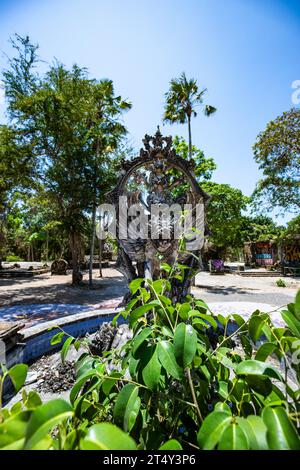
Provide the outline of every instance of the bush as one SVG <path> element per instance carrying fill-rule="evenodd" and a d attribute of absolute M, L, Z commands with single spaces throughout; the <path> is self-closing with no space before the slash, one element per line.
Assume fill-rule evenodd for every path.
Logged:
<path fill-rule="evenodd" d="M 6 257 L 6 261 L 9 262 L 20 262 L 24 261 L 21 257 L 11 254 L 13 255 L 7 255 Z"/>
<path fill-rule="evenodd" d="M 286 287 L 286 284 L 284 280 L 280 279 L 279 278 L 276 282 L 277 286 L 280 287 Z"/>
<path fill-rule="evenodd" d="M 61 331 L 52 336 L 52 345 L 64 341 L 61 353 L 63 362 L 70 347 L 84 346 L 86 350 L 76 363 L 76 381 L 70 393 L 70 403 L 59 398 L 44 404 L 35 392 L 23 393 L 23 400 L 9 410 L 2 410 L 2 423 L 0 427 L 0 448 L 37 449 L 174 449 L 300 449 L 299 429 L 300 329 L 300 291 L 294 304 L 281 312 L 286 327 L 280 328 L 273 324 L 269 314 L 255 311 L 247 322 L 236 313 L 230 319 L 219 314 L 216 318 L 204 302 L 188 296 L 183 304 L 172 303 L 170 296 L 170 282 L 166 279 L 152 280 L 135 279 L 130 286 L 133 298 L 114 322 L 122 315 L 129 323 L 134 335 L 122 348 L 105 352 L 101 358 L 90 353 L 88 339 L 78 340 Z M 24 366 L 18 364 L 13 371 L 8 371 L 18 390 L 25 379 Z M 177 280 L 183 274 L 176 271 Z M 230 320 L 235 320 L 235 331 Z"/>

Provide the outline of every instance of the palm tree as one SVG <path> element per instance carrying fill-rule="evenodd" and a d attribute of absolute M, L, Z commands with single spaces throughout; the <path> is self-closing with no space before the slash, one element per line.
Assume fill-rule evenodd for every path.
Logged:
<path fill-rule="evenodd" d="M 165 110 L 163 121 L 171 124 L 176 123 L 188 123 L 189 145 L 189 158 L 191 161 L 192 155 L 192 146 L 191 123 L 191 118 L 197 116 L 196 107 L 203 104 L 203 97 L 207 89 L 203 89 L 199 92 L 196 79 L 192 79 L 188 80 L 184 72 L 183 72 L 178 79 L 172 79 L 170 82 L 170 86 L 169 90 L 165 95 L 166 99 Z M 215 112 L 216 108 L 210 105 L 204 105 L 204 115 L 209 116 Z"/>

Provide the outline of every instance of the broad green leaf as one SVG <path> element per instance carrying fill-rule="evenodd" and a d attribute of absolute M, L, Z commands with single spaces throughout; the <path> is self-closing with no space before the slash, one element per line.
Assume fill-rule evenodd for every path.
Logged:
<path fill-rule="evenodd" d="M 210 311 L 210 310 L 207 304 L 202 300 L 197 300 L 196 299 L 195 304 L 198 308 L 202 310 L 202 312 Z"/>
<path fill-rule="evenodd" d="M 276 344 L 267 342 L 265 343 L 263 343 L 258 349 L 255 356 L 255 359 L 261 361 L 265 361 L 267 357 L 273 353 L 277 348 Z"/>
<path fill-rule="evenodd" d="M 125 316 L 126 318 L 126 313 L 132 310 L 133 306 L 140 300 L 139 297 L 134 297 L 136 298 L 131 299 L 128 303 L 125 308 Z M 124 310 L 123 312 L 120 313 L 124 314 Z"/>
<path fill-rule="evenodd" d="M 139 318 L 149 311 L 156 307 L 160 303 L 157 301 L 153 301 L 153 302 L 140 306 L 133 310 L 130 314 L 129 321 L 130 327 L 132 327 L 136 322 Z"/>
<path fill-rule="evenodd" d="M 245 380 L 238 378 L 234 378 L 232 381 L 233 386 L 231 390 L 230 397 L 235 399 L 239 402 L 243 401 L 243 397 L 249 392 L 249 388 Z"/>
<path fill-rule="evenodd" d="M 83 375 L 84 375 L 88 372 L 95 369 L 95 363 L 96 365 L 97 361 L 95 358 L 88 355 L 86 355 L 80 360 L 75 363 L 76 378 L 78 378 Z"/>
<path fill-rule="evenodd" d="M 137 369 L 140 362 L 140 357 L 139 359 L 135 359 L 132 355 L 129 359 L 129 372 L 131 377 L 134 378 L 136 375 L 138 369 Z"/>
<path fill-rule="evenodd" d="M 135 358 L 135 355 L 139 348 L 144 342 L 151 334 L 152 333 L 152 329 L 148 327 L 144 328 L 143 328 L 141 332 L 134 338 L 133 343 L 132 354 Z"/>
<path fill-rule="evenodd" d="M 175 439 L 170 439 L 161 446 L 160 445 L 159 450 L 182 450 L 182 447 L 180 443 Z"/>
<path fill-rule="evenodd" d="M 270 343 L 271 342 L 275 339 L 273 332 L 271 328 L 268 324 L 265 323 L 262 328 L 262 332 Z"/>
<path fill-rule="evenodd" d="M 10 415 L 14 415 L 18 414 L 23 410 L 23 406 L 22 402 L 18 402 L 14 404 L 10 409 Z"/>
<path fill-rule="evenodd" d="M 246 335 L 242 335 L 240 338 L 242 346 L 247 356 L 251 358 L 252 354 L 252 350 L 253 350 L 251 342 Z"/>
<path fill-rule="evenodd" d="M 295 303 L 294 305 L 294 309 L 295 315 L 300 322 L 300 289 L 299 289 L 296 295 Z"/>
<path fill-rule="evenodd" d="M 143 303 L 147 303 L 151 296 L 150 292 L 143 287 L 140 290 L 140 296 L 143 302 Z"/>
<path fill-rule="evenodd" d="M 73 415 L 73 408 L 69 403 L 62 399 L 54 399 L 40 406 L 34 410 L 29 421 L 26 433 L 25 449 L 31 449 L 37 445 L 55 426 Z"/>
<path fill-rule="evenodd" d="M 158 359 L 157 348 L 156 346 L 150 360 L 144 368 L 143 367 L 142 376 L 145 384 L 150 390 L 154 390 L 156 389 L 160 379 L 161 365 Z"/>
<path fill-rule="evenodd" d="M 36 391 L 32 390 L 31 389 L 28 393 L 28 395 L 25 400 L 24 403 L 27 409 L 34 409 L 42 404 L 42 401 L 39 395 Z"/>
<path fill-rule="evenodd" d="M 197 440 L 200 448 L 204 450 L 211 450 L 215 448 L 219 441 L 223 433 L 227 426 L 231 423 L 232 417 L 228 412 L 218 411 L 212 411 L 204 420 L 201 426 L 197 436 Z"/>
<path fill-rule="evenodd" d="M 199 327 L 197 326 L 203 327 L 208 330 L 209 326 L 205 321 L 200 318 L 197 317 L 192 319 L 193 326 Z"/>
<path fill-rule="evenodd" d="M 207 321 L 213 328 L 214 329 L 216 330 L 218 328 L 218 324 L 214 317 L 212 315 L 204 314 L 200 314 L 200 317 Z"/>
<path fill-rule="evenodd" d="M 64 343 L 61 352 L 61 357 L 62 363 L 64 363 L 66 359 L 69 349 L 72 343 L 72 342 L 76 339 L 72 337 L 68 337 Z"/>
<path fill-rule="evenodd" d="M 218 313 L 217 318 L 219 322 L 220 323 L 225 327 L 228 322 L 230 317 L 224 317 L 223 315 L 219 314 Z"/>
<path fill-rule="evenodd" d="M 21 389 L 25 382 L 27 374 L 28 368 L 29 367 L 25 364 L 17 364 L 8 370 L 8 374 L 13 384 L 16 391 L 17 392 Z"/>
<path fill-rule="evenodd" d="M 197 334 L 193 327 L 184 323 L 179 323 L 176 328 L 174 335 L 174 351 L 175 357 L 179 365 L 183 366 L 185 368 L 191 364 L 196 353 L 197 347 Z"/>
<path fill-rule="evenodd" d="M 262 414 L 262 418 L 267 428 L 267 441 L 270 449 L 275 450 L 300 450 L 300 440 L 297 432 L 293 424 L 288 417 L 286 411 L 283 407 L 279 407 L 273 408 L 269 406 L 264 408 Z"/>
<path fill-rule="evenodd" d="M 249 323 L 249 334 L 254 343 L 258 340 L 262 333 L 262 329 L 264 325 L 264 319 L 257 315 L 255 315 L 251 317 Z"/>
<path fill-rule="evenodd" d="M 18 450 L 22 449 L 24 445 L 27 425 L 30 418 L 31 412 L 27 410 L 20 413 L 12 416 L 6 419 L 0 426 L 0 450 Z"/>
<path fill-rule="evenodd" d="M 123 428 L 125 432 L 130 432 L 134 425 L 139 412 L 140 406 L 140 399 L 138 396 L 139 391 L 139 387 L 133 384 L 126 384 L 121 390 L 118 395 L 114 408 L 113 412 L 114 418 L 117 424 Z"/>
<path fill-rule="evenodd" d="M 144 281 L 144 279 L 142 278 L 136 278 L 130 282 L 129 287 L 131 294 L 134 295 L 140 288 Z"/>
<path fill-rule="evenodd" d="M 182 304 L 178 307 L 178 314 L 181 319 L 185 321 L 188 319 L 188 314 L 191 309 L 190 303 L 187 302 Z"/>
<path fill-rule="evenodd" d="M 76 444 L 77 436 L 77 431 L 78 430 L 74 429 L 72 431 L 68 433 L 65 440 L 63 449 L 66 450 L 73 450 Z"/>
<path fill-rule="evenodd" d="M 219 442 L 218 449 L 223 450 L 249 450 L 249 445 L 248 440 L 241 426 L 235 422 L 233 422 L 227 427 L 222 434 Z"/>
<path fill-rule="evenodd" d="M 272 383 L 269 377 L 262 375 L 247 375 L 245 379 L 251 389 L 255 391 L 257 393 L 265 397 L 267 397 L 272 391 Z"/>
<path fill-rule="evenodd" d="M 171 267 L 168 263 L 161 263 L 160 265 L 160 269 L 161 269 L 169 273 L 170 272 L 172 268 Z"/>
<path fill-rule="evenodd" d="M 61 343 L 62 340 L 65 334 L 65 333 L 61 331 L 57 333 L 51 338 L 50 343 L 51 345 L 55 345 Z"/>
<path fill-rule="evenodd" d="M 119 372 L 113 371 L 107 379 L 104 379 L 102 386 L 103 393 L 107 396 L 109 395 L 111 391 L 114 386 L 122 376 L 124 375 Z"/>
<path fill-rule="evenodd" d="M 227 403 L 223 402 L 217 402 L 214 408 L 215 411 L 221 411 L 226 413 L 230 415 L 232 415 L 232 413 L 231 409 Z"/>
<path fill-rule="evenodd" d="M 228 390 L 228 382 L 223 381 L 219 381 L 219 385 L 218 392 L 220 396 L 221 397 L 227 400 L 229 391 Z M 209 381 L 209 378 L 208 379 Z"/>
<path fill-rule="evenodd" d="M 161 364 L 168 373 L 173 377 L 180 380 L 182 377 L 182 372 L 177 363 L 175 357 L 173 344 L 165 340 L 158 343 L 157 351 L 158 353 L 158 358 Z"/>
<path fill-rule="evenodd" d="M 157 294 L 162 294 L 164 290 L 169 288 L 170 286 L 170 284 L 168 280 L 166 279 L 158 279 L 152 282 L 152 288 L 156 293 Z"/>
<path fill-rule="evenodd" d="M 266 435 L 267 429 L 261 417 L 255 415 L 251 415 L 246 418 L 236 418 L 238 424 L 240 425 L 248 439 L 250 450 L 268 450 L 268 445 L 266 439 Z"/>
<path fill-rule="evenodd" d="M 247 360 L 238 364 L 236 368 L 236 375 L 264 375 L 272 378 L 277 379 L 282 381 L 283 380 L 281 375 L 277 369 L 271 365 L 267 363 L 255 360 Z"/>
<path fill-rule="evenodd" d="M 242 329 L 239 331 L 243 331 L 243 328 L 241 328 L 244 324 L 245 325 L 245 329 L 247 329 L 247 327 L 245 321 L 241 316 L 237 314 L 233 314 L 232 316 L 236 323 L 237 323 L 238 327 Z"/>
<path fill-rule="evenodd" d="M 295 336 L 300 337 L 300 320 L 297 319 L 291 312 L 287 310 L 284 310 L 280 312 L 283 319 Z"/>
<path fill-rule="evenodd" d="M 163 295 L 159 294 L 158 297 L 161 302 L 162 303 L 166 306 L 170 306 L 171 304 L 171 299 Z"/>
<path fill-rule="evenodd" d="M 136 445 L 134 441 L 128 434 L 124 432 L 116 426 L 110 423 L 100 423 L 94 425 L 89 429 L 85 438 L 81 440 L 80 445 L 81 450 L 136 450 Z"/>
<path fill-rule="evenodd" d="M 70 392 L 70 401 L 73 405 L 82 388 L 86 383 L 89 380 L 94 377 L 98 375 L 97 371 L 95 369 L 91 369 L 83 375 L 80 376 L 73 386 Z"/>

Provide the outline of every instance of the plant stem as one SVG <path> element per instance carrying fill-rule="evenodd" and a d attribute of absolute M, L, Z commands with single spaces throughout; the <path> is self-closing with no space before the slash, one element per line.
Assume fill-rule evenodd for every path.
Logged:
<path fill-rule="evenodd" d="M 168 315 L 164 305 L 163 304 L 159 298 L 155 290 L 151 285 L 150 283 L 149 285 L 156 298 L 159 302 L 165 314 L 170 326 L 172 330 L 173 332 L 174 330 L 174 328 Z"/>
<path fill-rule="evenodd" d="M 190 388 L 193 400 L 195 406 L 201 423 L 203 422 L 203 418 L 198 404 L 194 388 L 190 372 L 190 368 L 186 368 L 187 375 Z"/>

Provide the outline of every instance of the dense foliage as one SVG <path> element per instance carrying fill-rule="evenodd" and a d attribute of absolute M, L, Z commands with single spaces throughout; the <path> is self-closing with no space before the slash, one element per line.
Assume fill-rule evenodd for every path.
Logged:
<path fill-rule="evenodd" d="M 88 339 L 80 341 L 60 331 L 52 337 L 52 345 L 64 341 L 61 353 L 63 362 L 71 346 L 87 348 L 76 363 L 76 381 L 70 393 L 70 403 L 59 398 L 44 404 L 35 392 L 23 393 L 23 400 L 10 409 L 1 408 L 0 449 L 172 449 L 300 449 L 299 390 L 300 373 L 299 356 L 300 332 L 300 292 L 293 304 L 281 312 L 286 327 L 279 327 L 273 324 L 269 313 L 255 311 L 247 322 L 237 313 L 231 317 L 214 316 L 204 302 L 188 297 L 184 303 L 174 305 L 169 296 L 170 283 L 168 279 L 149 280 L 135 279 L 130 286 L 133 299 L 114 321 L 124 317 L 129 323 L 133 336 L 122 348 L 104 353 L 102 357 L 91 355 Z M 24 383 L 27 366 L 18 365 L 5 372 L 0 384 L 9 376 L 18 391 Z M 169 276 L 181 279 L 185 267 L 180 265 L 163 265 Z"/>
<path fill-rule="evenodd" d="M 3 72 L 3 80 L 7 102 L 11 131 L 23 137 L 23 148 L 25 144 L 30 148 L 31 165 L 39 169 L 38 180 L 53 207 L 56 215 L 52 221 L 59 220 L 61 230 L 67 234 L 72 258 L 74 285 L 80 281 L 79 264 L 82 238 L 87 221 L 87 214 L 92 214 L 92 238 L 95 230 L 95 213 L 97 204 L 115 181 L 116 169 L 114 153 L 126 131 L 121 119 L 122 113 L 131 108 L 131 104 L 115 94 L 112 81 L 107 79 L 101 80 L 90 79 L 85 69 L 75 65 L 69 70 L 56 61 L 51 65 L 44 75 L 39 75 L 36 68 L 39 61 L 37 46 L 33 45 L 27 37 L 16 36 L 12 43 L 17 55 L 10 60 L 8 69 Z"/>
<path fill-rule="evenodd" d="M 216 247 L 220 247 L 241 246 L 243 242 L 241 235 L 242 217 L 242 211 L 246 210 L 248 198 L 244 196 L 240 190 L 227 184 L 220 184 L 209 181 L 202 184 L 202 188 L 211 196 L 207 210 L 207 221 L 210 233 L 210 239 Z"/>
<path fill-rule="evenodd" d="M 194 173 L 198 183 L 201 185 L 202 181 L 210 180 L 212 176 L 213 171 L 217 168 L 214 159 L 210 157 L 205 157 L 204 152 L 193 145 L 192 148 L 192 159 L 195 165 L 194 168 Z M 188 160 L 189 156 L 189 149 L 188 144 L 182 137 L 176 136 L 173 140 L 173 145 L 177 155 L 187 160 Z"/>
<path fill-rule="evenodd" d="M 299 188 L 300 172 L 300 109 L 291 109 L 275 119 L 274 121 L 269 122 L 265 130 L 258 135 L 257 140 L 254 146 L 254 153 L 255 159 L 259 166 L 263 171 L 263 178 L 259 181 L 254 195 L 257 200 L 257 205 L 268 203 L 269 207 L 278 207 L 291 210 L 298 212 L 300 205 L 300 192 Z"/>

